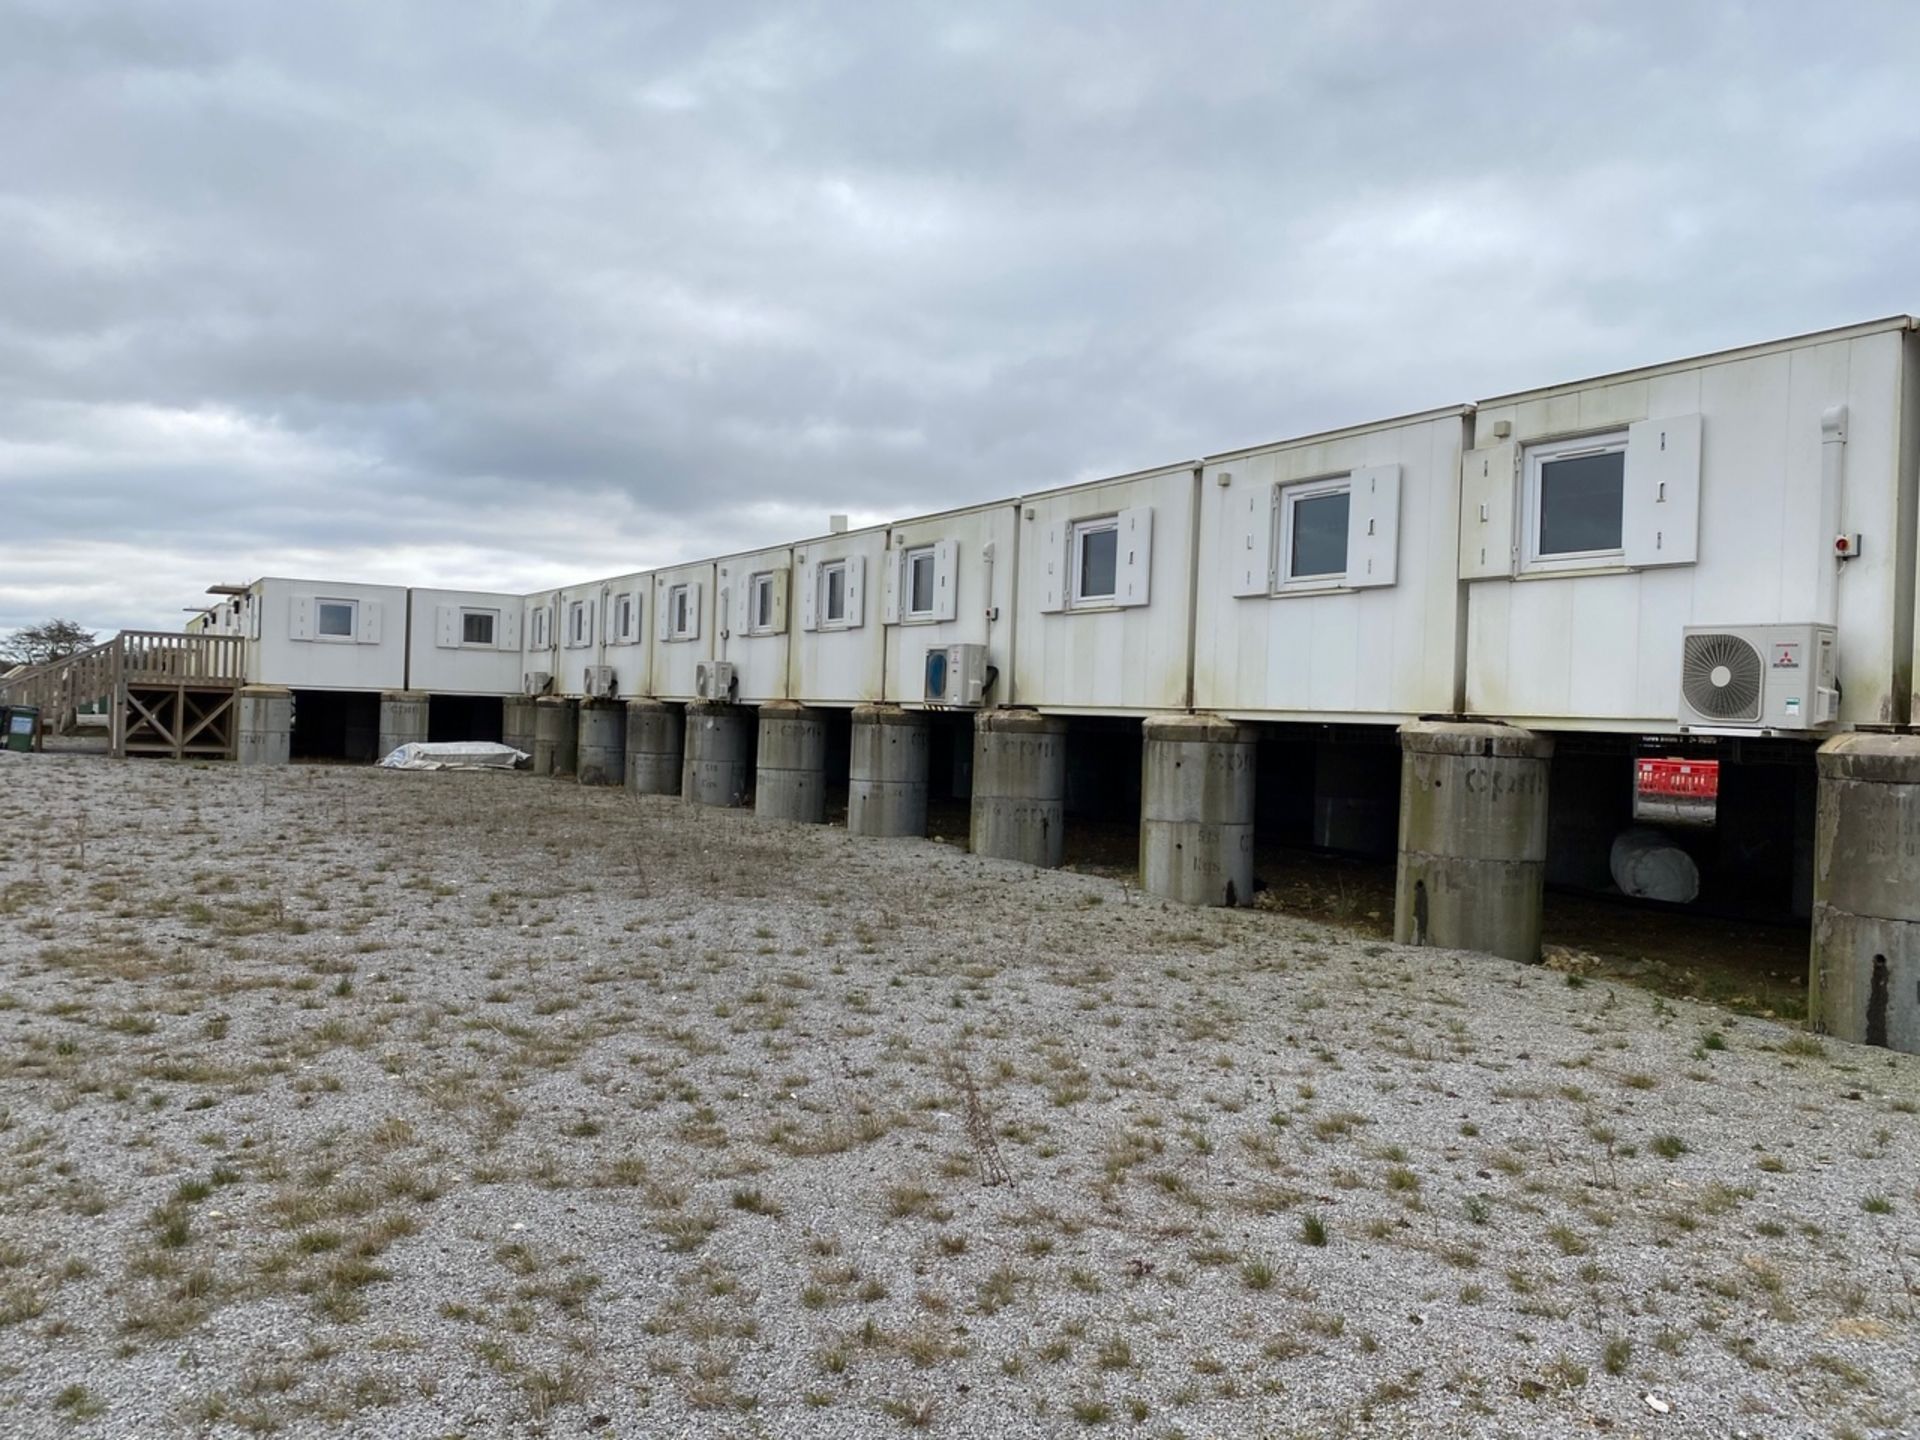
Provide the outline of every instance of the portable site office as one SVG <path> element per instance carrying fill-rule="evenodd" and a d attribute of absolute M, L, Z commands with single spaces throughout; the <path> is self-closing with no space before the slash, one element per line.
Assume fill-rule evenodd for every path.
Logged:
<path fill-rule="evenodd" d="M 1471 445 L 1462 462 L 1459 574 L 1466 591 L 1465 710 L 1540 727 L 1672 734 L 1680 728 L 1816 732 L 1820 727 L 1902 724 L 1910 718 L 1915 630 L 1916 467 L 1920 457 L 1920 340 L 1907 316 L 1485 400 L 1470 418 Z M 1834 672 L 1830 681 L 1816 673 L 1820 627 L 1832 627 Z M 1796 671 L 1774 710 L 1761 710 L 1784 671 Z"/>
<path fill-rule="evenodd" d="M 1063 713 L 1141 713 L 1189 708 L 1192 643 L 1192 546 L 1195 535 L 1197 467 L 1188 463 L 1021 496 L 1012 675 L 1002 677 L 1003 702 Z"/>
<path fill-rule="evenodd" d="M 406 689 L 430 694 L 497 697 L 519 692 L 523 672 L 523 596 L 496 593 L 431 589 L 409 591 Z"/>
<path fill-rule="evenodd" d="M 716 626 L 713 615 L 716 567 L 712 560 L 659 569 L 652 573 L 652 657 L 651 696 L 662 700 L 692 701 L 700 698 L 697 687 L 701 662 L 714 658 Z"/>
<path fill-rule="evenodd" d="M 1456 485 L 1468 407 L 1454 407 L 1208 457 L 1199 486 L 1200 523 L 1194 625 L 1194 708 L 1248 720 L 1397 722 L 1420 714 L 1453 712 L 1458 706 L 1459 622 Z"/>
<path fill-rule="evenodd" d="M 882 620 L 886 628 L 883 699 L 912 709 L 929 703 L 929 657 L 937 654 L 943 671 L 953 645 L 983 646 L 983 672 L 992 672 L 993 682 L 981 698 L 986 705 L 1009 703 L 1012 689 L 1019 506 L 1012 500 L 899 521 L 889 527 L 882 580 Z M 931 697 L 936 705 L 951 703 L 938 691 Z"/>
<path fill-rule="evenodd" d="M 793 559 L 793 547 L 781 546 L 726 557 L 715 562 L 715 659 L 731 664 L 731 697 L 738 702 L 754 704 L 787 698 L 791 639 L 789 605 Z"/>

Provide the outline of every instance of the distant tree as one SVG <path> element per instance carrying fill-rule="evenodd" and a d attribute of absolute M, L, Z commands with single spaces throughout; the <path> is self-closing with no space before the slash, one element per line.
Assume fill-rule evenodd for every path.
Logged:
<path fill-rule="evenodd" d="M 95 644 L 95 632 L 83 628 L 77 621 L 54 619 L 39 625 L 21 627 L 0 639 L 0 660 L 8 664 L 39 664 L 68 656 Z"/>

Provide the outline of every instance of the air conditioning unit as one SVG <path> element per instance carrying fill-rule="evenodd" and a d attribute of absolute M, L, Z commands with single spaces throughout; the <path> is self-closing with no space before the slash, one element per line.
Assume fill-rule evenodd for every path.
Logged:
<path fill-rule="evenodd" d="M 923 699 L 927 704 L 951 707 L 977 708 L 983 704 L 988 672 L 986 645 L 977 643 L 962 643 L 928 649 L 925 653 Z"/>
<path fill-rule="evenodd" d="M 584 669 L 584 693 L 589 698 L 613 698 L 616 693 L 616 679 L 614 667 L 605 665 L 589 665 Z"/>
<path fill-rule="evenodd" d="M 548 671 L 529 671 L 524 674 L 523 681 L 524 695 L 535 697 L 547 694 L 551 689 L 553 676 Z"/>
<path fill-rule="evenodd" d="M 1689 627 L 1684 631 L 1679 720 L 1685 728 L 1711 730 L 1806 731 L 1833 724 L 1838 718 L 1834 628 L 1826 625 L 1780 624 L 1730 627 Z"/>
<path fill-rule="evenodd" d="M 730 661 L 701 661 L 696 664 L 696 694 L 700 700 L 712 702 L 726 702 L 731 700 L 735 683 L 735 665 Z"/>

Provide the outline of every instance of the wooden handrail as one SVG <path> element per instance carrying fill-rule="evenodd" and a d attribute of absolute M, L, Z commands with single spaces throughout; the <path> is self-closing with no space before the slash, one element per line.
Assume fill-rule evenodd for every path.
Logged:
<path fill-rule="evenodd" d="M 180 684 L 209 689 L 236 688 L 244 683 L 244 642 L 240 636 L 178 632 L 124 631 L 114 639 L 0 681 L 0 704 L 36 706 L 52 725 L 85 706 L 102 703 L 113 709 L 123 705 L 125 685 Z"/>

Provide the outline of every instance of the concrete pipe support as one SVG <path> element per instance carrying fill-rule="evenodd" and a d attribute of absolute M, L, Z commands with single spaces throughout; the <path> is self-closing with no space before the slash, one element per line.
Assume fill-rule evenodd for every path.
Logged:
<path fill-rule="evenodd" d="M 629 701 L 627 706 L 625 738 L 626 758 L 626 787 L 636 793 L 655 795 L 677 795 L 681 794 L 684 751 L 683 715 L 679 708 L 656 700 L 643 698 Z"/>
<path fill-rule="evenodd" d="M 549 776 L 574 774 L 577 766 L 578 726 L 577 719 L 578 701 L 552 697 L 542 697 L 535 701 L 535 726 L 532 770 L 535 774 Z"/>
<path fill-rule="evenodd" d="M 821 824 L 825 819 L 826 730 L 816 710 L 790 701 L 773 701 L 760 706 L 754 811 L 761 818 Z"/>
<path fill-rule="evenodd" d="M 626 707 L 618 701 L 583 702 L 579 707 L 577 735 L 577 779 L 581 785 L 618 786 L 624 783 L 626 764 Z"/>
<path fill-rule="evenodd" d="M 976 715 L 970 834 L 972 852 L 1044 867 L 1057 867 L 1064 859 L 1064 802 L 1066 787 L 1066 720 L 1023 710 L 986 710 Z"/>
<path fill-rule="evenodd" d="M 751 708 L 727 704 L 696 703 L 687 706 L 684 727 L 684 755 L 681 794 L 689 802 L 718 807 L 740 807 L 746 803 L 752 782 L 752 759 L 755 719 Z"/>
<path fill-rule="evenodd" d="M 426 742 L 428 735 L 429 697 L 425 692 L 405 691 L 387 691 L 380 694 L 376 760 L 384 758 L 403 744 Z"/>
<path fill-rule="evenodd" d="M 528 756 L 530 762 L 535 746 L 536 703 L 533 698 L 525 696 L 508 696 L 502 700 L 502 741 Z"/>
<path fill-rule="evenodd" d="M 1401 943 L 1480 951 L 1528 964 L 1539 961 L 1548 815 L 1548 775 L 1553 741 L 1521 728 L 1491 723 L 1416 721 L 1401 727 L 1402 762 L 1394 937 Z"/>
<path fill-rule="evenodd" d="M 289 763 L 293 717 L 293 699 L 290 689 L 268 686 L 246 686 L 238 692 L 237 702 L 236 759 L 241 765 L 285 765 Z"/>
<path fill-rule="evenodd" d="M 1148 894 L 1189 904 L 1234 906 L 1252 901 L 1256 739 L 1252 730 L 1212 715 L 1153 717 L 1144 722 L 1143 773 L 1140 845 L 1140 884 Z"/>
<path fill-rule="evenodd" d="M 851 834 L 875 837 L 925 836 L 927 825 L 929 774 L 929 718 L 924 712 L 908 711 L 895 706 L 860 706 L 852 712 L 848 828 Z"/>
<path fill-rule="evenodd" d="M 1809 983 L 1809 1017 L 1815 1028 L 1841 1039 L 1920 1054 L 1920 736 L 1858 733 L 1830 739 L 1819 751 L 1814 871 L 1814 894 Z"/>

